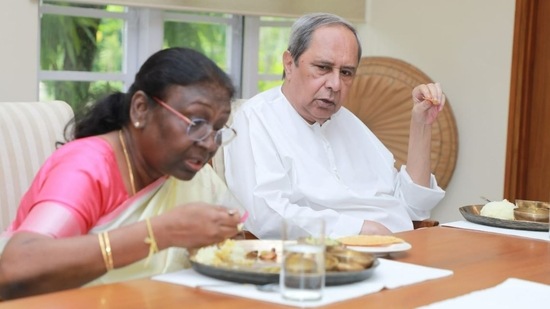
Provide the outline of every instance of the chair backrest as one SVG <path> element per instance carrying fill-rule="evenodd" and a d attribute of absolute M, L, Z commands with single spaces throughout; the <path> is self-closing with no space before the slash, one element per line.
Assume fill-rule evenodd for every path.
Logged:
<path fill-rule="evenodd" d="M 3 231 L 14 218 L 21 198 L 30 185 L 36 173 L 47 157 L 51 155 L 56 148 L 56 142 L 64 141 L 63 134 L 64 127 L 73 116 L 73 110 L 67 103 L 60 101 L 52 101 L 50 102 L 0 102 L 0 227 Z"/>
<path fill-rule="evenodd" d="M 396 161 L 396 169 L 407 162 L 408 143 L 412 105 L 411 92 L 416 85 L 434 82 L 426 74 L 416 67 L 399 59 L 384 57 L 363 57 L 357 69 L 355 78 L 346 101 L 342 104 L 363 121 L 392 153 Z M 431 170 L 435 176 L 440 187 L 445 189 L 453 175 L 458 155 L 458 132 L 454 115 L 448 97 L 445 106 L 432 126 L 431 159 Z"/>

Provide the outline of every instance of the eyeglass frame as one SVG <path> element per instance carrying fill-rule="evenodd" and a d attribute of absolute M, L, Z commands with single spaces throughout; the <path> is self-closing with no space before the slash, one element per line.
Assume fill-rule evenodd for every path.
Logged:
<path fill-rule="evenodd" d="M 211 136 L 212 132 L 216 132 L 214 136 L 214 141 L 219 148 L 229 143 L 236 137 L 237 133 L 235 129 L 225 125 L 222 129 L 218 130 L 214 130 L 213 126 L 204 119 L 198 118 L 195 120 L 192 120 L 176 110 L 165 102 L 155 96 L 149 96 L 154 101 L 169 111 L 177 117 L 182 120 L 188 125 L 186 131 L 187 136 L 191 139 L 195 141 L 200 142 L 204 141 Z M 192 137 L 190 133 L 190 129 L 194 126 L 198 125 L 197 120 L 200 120 L 202 124 L 206 126 L 208 133 L 204 137 L 200 138 L 196 138 Z M 233 136 L 229 140 L 225 142 L 222 139 L 223 133 L 225 130 L 233 132 Z M 217 141 L 220 140 L 220 142 Z"/>

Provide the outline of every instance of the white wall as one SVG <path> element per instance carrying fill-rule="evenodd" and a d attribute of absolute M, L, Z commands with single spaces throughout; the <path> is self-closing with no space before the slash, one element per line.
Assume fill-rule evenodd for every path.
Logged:
<path fill-rule="evenodd" d="M 447 196 L 435 210 L 432 217 L 443 222 L 461 219 L 458 208 L 466 204 L 482 202 L 478 196 L 483 195 L 493 199 L 501 199 L 503 194 L 505 155 L 515 0 L 367 0 L 367 23 L 358 27 L 366 56 L 386 56 L 398 58 L 415 65 L 434 80 L 441 82 L 450 101 L 456 118 L 459 135 L 459 152 L 456 169 L 447 190 Z M 3 0 L 0 15 L 0 101 L 33 101 L 38 99 L 37 81 L 38 59 L 38 0 Z"/>
<path fill-rule="evenodd" d="M 515 1 L 511 0 L 413 0 L 367 0 L 366 24 L 358 26 L 365 56 L 387 56 L 401 59 L 417 67 L 433 79 L 440 82 L 452 106 L 457 123 L 459 139 L 459 150 L 456 168 L 445 197 L 432 214 L 432 218 L 445 222 L 462 219 L 458 209 L 462 205 L 484 203 L 478 196 L 482 195 L 492 199 L 502 199 L 504 182 L 505 149 L 506 145 Z"/>
<path fill-rule="evenodd" d="M 38 0 L 2 0 L 0 13 L 0 101 L 34 101 L 38 100 L 37 78 L 39 54 L 37 54 L 38 48 Z"/>

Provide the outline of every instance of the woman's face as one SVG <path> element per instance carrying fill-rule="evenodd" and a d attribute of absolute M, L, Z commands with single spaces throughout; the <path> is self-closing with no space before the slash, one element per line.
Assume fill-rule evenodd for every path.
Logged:
<path fill-rule="evenodd" d="M 213 132 L 205 139 L 201 141 L 195 141 L 186 134 L 189 123 L 159 103 L 148 111 L 145 125 L 138 141 L 140 150 L 143 157 L 143 166 L 148 168 L 148 175 L 155 178 L 165 175 L 171 175 L 182 180 L 190 180 L 210 160 L 217 151 L 218 147 L 214 140 L 214 136 L 218 130 L 222 129 L 228 120 L 231 110 L 229 93 L 224 89 L 212 84 L 199 84 L 188 86 L 173 86 L 168 89 L 165 97 L 159 99 L 190 120 L 202 119 L 212 126 Z"/>

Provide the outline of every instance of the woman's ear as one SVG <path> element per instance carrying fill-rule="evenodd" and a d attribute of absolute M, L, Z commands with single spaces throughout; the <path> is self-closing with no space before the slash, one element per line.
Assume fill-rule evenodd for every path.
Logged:
<path fill-rule="evenodd" d="M 131 99 L 130 106 L 130 119 L 131 123 L 136 129 L 140 129 L 147 125 L 147 115 L 150 109 L 149 102 L 149 98 L 142 90 L 135 92 Z"/>

